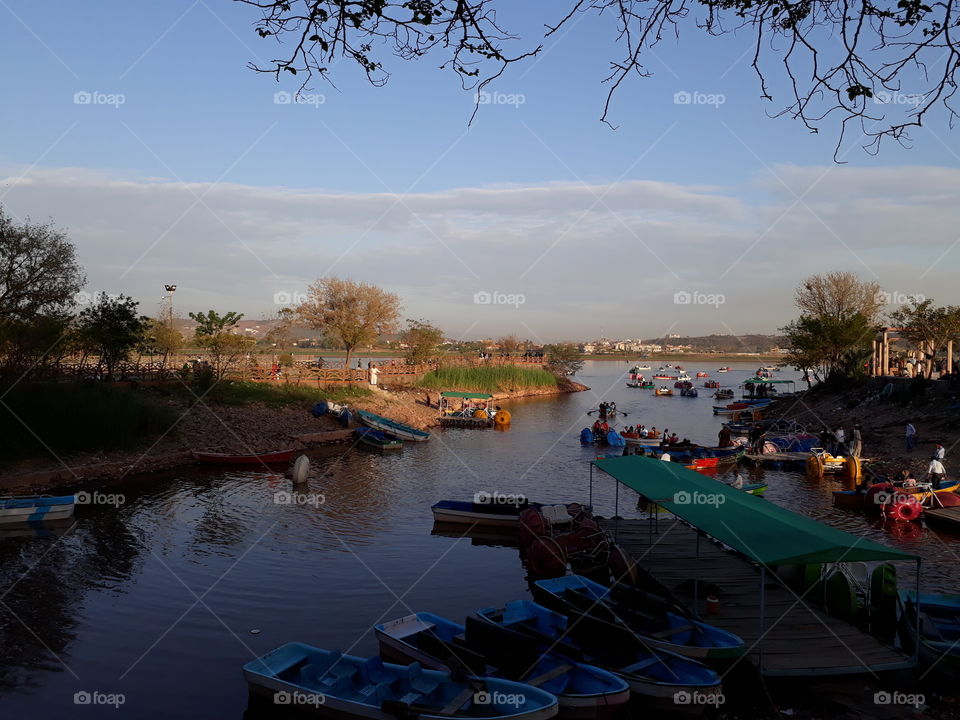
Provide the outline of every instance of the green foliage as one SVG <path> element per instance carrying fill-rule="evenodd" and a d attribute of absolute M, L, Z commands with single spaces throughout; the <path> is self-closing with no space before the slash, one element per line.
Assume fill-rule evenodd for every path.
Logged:
<path fill-rule="evenodd" d="M 189 313 L 189 317 L 197 323 L 197 327 L 195 333 L 197 337 L 217 335 L 228 331 L 232 328 L 243 318 L 243 314 L 231 311 L 221 316 L 212 309 L 205 313 Z"/>
<path fill-rule="evenodd" d="M 308 408 L 320 400 L 325 400 L 340 403 L 345 403 L 372 396 L 371 391 L 367 388 L 350 386 L 330 388 L 321 388 L 291 385 L 282 383 L 222 382 L 211 391 L 210 396 L 214 401 L 228 405 L 245 405 L 255 403 L 262 403 L 271 407 L 297 407 Z"/>
<path fill-rule="evenodd" d="M 802 316 L 781 330 L 787 338 L 788 354 L 785 362 L 801 370 L 809 372 L 830 382 L 853 378 L 863 374 L 863 364 L 871 355 L 871 341 L 876 328 L 862 315 L 858 313 L 844 318 L 825 316 L 818 317 Z"/>
<path fill-rule="evenodd" d="M 125 295 L 113 297 L 101 292 L 97 297 L 94 303 L 80 312 L 76 322 L 77 341 L 84 351 L 99 356 L 98 367 L 108 374 L 112 373 L 117 365 L 128 358 L 131 351 L 142 342 L 149 324 L 149 319 L 138 314 L 139 303 Z"/>
<path fill-rule="evenodd" d="M 444 335 L 442 330 L 423 320 L 407 319 L 408 326 L 402 336 L 402 340 L 408 347 L 404 356 L 407 361 L 412 364 L 421 364 L 437 358 L 439 347 L 443 341 Z"/>
<path fill-rule="evenodd" d="M 954 306 L 937 307 L 931 299 L 918 300 L 914 299 L 911 304 L 891 313 L 891 320 L 900 330 L 901 336 L 913 342 L 924 354 L 927 361 L 925 371 L 928 378 L 933 373 L 933 359 L 939 351 L 945 348 L 948 342 L 960 336 L 960 307 Z"/>
<path fill-rule="evenodd" d="M 293 355 L 289 353 L 283 353 L 279 355 L 278 361 L 282 367 L 292 367 L 294 362 Z"/>
<path fill-rule="evenodd" d="M 583 368 L 583 361 L 580 356 L 579 349 L 574 345 L 570 343 L 559 343 L 545 346 L 544 351 L 547 356 L 547 368 L 556 375 L 565 376 L 575 375 Z"/>
<path fill-rule="evenodd" d="M 443 366 L 424 375 L 419 384 L 423 388 L 446 390 L 504 392 L 543 388 L 555 388 L 557 384 L 557 376 L 541 368 L 522 367 L 514 365 L 485 365 L 483 366 Z"/>
<path fill-rule="evenodd" d="M 190 313 L 189 316 L 198 324 L 195 333 L 195 343 L 209 352 L 214 380 L 220 381 L 236 362 L 239 356 L 255 344 L 253 340 L 230 332 L 244 315 L 231 311 L 221 316 L 212 309 L 205 313 Z"/>
<path fill-rule="evenodd" d="M 27 368 L 33 367 L 37 368 L 57 362 L 74 348 L 73 339 L 70 329 L 71 319 L 65 316 L 55 315 L 41 315 L 28 320 L 9 320 L 5 322 L 0 321 L 0 377 L 11 377 L 20 375 Z"/>

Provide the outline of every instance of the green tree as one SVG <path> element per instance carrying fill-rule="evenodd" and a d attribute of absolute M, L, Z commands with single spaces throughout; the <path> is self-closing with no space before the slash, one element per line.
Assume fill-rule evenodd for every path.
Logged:
<path fill-rule="evenodd" d="M 409 364 L 422 364 L 435 359 L 438 355 L 439 348 L 444 339 L 443 331 L 437 327 L 424 320 L 407 319 L 408 328 L 402 334 L 401 341 L 408 346 L 404 356 Z"/>
<path fill-rule="evenodd" d="M 836 382 L 862 374 L 863 363 L 870 357 L 871 349 L 870 342 L 877 328 L 860 313 L 844 318 L 803 316 L 781 329 L 787 341 L 787 363 L 815 378 L 827 382 Z"/>
<path fill-rule="evenodd" d="M 206 313 L 200 312 L 196 313 L 190 312 L 188 316 L 197 323 L 197 327 L 195 331 L 196 336 L 210 336 L 229 331 L 243 318 L 243 314 L 231 311 L 221 316 L 212 309 Z"/>
<path fill-rule="evenodd" d="M 240 356 L 251 348 L 255 341 L 232 332 L 243 315 L 232 311 L 221 315 L 211 309 L 206 313 L 188 313 L 197 324 L 195 332 L 195 343 L 209 353 L 212 373 L 214 381 L 220 381 L 236 363 Z"/>
<path fill-rule="evenodd" d="M 547 356 L 546 367 L 556 375 L 568 376 L 577 374 L 582 369 L 583 364 L 578 347 L 571 343 L 546 344 L 544 351 Z"/>
<path fill-rule="evenodd" d="M 398 296 L 372 285 L 333 277 L 323 277 L 309 287 L 307 300 L 297 308 L 298 316 L 312 328 L 322 331 L 326 337 L 337 340 L 346 351 L 346 366 L 350 367 L 353 352 L 356 348 L 372 344 L 379 336 L 393 331 L 400 314 L 400 301 Z"/>
<path fill-rule="evenodd" d="M 100 293 L 92 304 L 79 313 L 76 323 L 77 338 L 83 350 L 98 357 L 97 370 L 111 376 L 119 363 L 127 360 L 132 350 L 142 343 L 149 324 L 149 318 L 138 314 L 139 303 L 126 295 L 111 296 L 105 293 Z"/>
<path fill-rule="evenodd" d="M 914 299 L 909 305 L 891 313 L 891 320 L 900 330 L 901 336 L 914 343 L 926 358 L 925 375 L 930 379 L 934 370 L 934 361 L 938 353 L 945 348 L 948 342 L 960 336 L 960 309 L 956 306 L 936 307 L 931 299 L 918 300 Z"/>

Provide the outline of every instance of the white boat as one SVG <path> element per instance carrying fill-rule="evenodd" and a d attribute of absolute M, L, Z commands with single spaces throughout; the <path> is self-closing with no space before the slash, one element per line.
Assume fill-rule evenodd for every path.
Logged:
<path fill-rule="evenodd" d="M 50 523 L 61 523 L 69 521 L 74 515 L 76 498 L 73 494 L 68 496 L 40 496 L 6 497 L 0 498 L 0 528 L 7 528 L 25 525 L 38 525 Z"/>

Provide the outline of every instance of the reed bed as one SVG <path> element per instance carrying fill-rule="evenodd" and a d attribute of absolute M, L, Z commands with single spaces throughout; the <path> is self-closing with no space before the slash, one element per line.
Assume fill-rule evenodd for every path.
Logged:
<path fill-rule="evenodd" d="M 443 366 L 424 375 L 419 384 L 423 388 L 443 390 L 499 392 L 513 392 L 551 388 L 557 388 L 557 377 L 542 368 L 526 367 L 505 364 L 490 366 Z"/>

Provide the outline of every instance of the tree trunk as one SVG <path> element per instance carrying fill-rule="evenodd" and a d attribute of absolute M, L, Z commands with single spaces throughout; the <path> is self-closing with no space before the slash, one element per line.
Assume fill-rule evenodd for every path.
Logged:
<path fill-rule="evenodd" d="M 353 346 L 345 346 L 346 353 L 345 364 L 345 369 L 349 371 L 352 369 L 351 360 L 352 362 L 352 356 Z M 345 375 L 345 378 L 349 375 Z"/>

